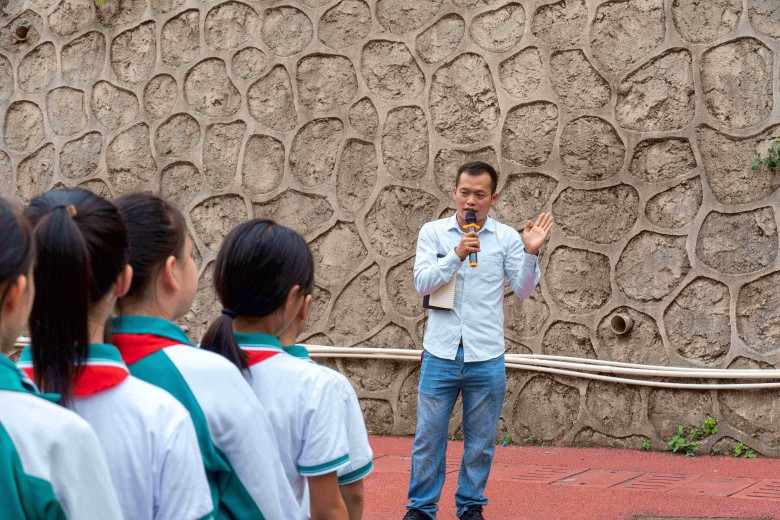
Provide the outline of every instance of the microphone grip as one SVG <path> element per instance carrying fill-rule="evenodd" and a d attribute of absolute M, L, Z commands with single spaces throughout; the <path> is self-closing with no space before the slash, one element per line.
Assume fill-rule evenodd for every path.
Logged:
<path fill-rule="evenodd" d="M 477 253 L 475 252 L 471 252 L 473 253 L 469 253 L 469 263 L 470 267 L 476 267 L 478 266 L 477 257 Z"/>

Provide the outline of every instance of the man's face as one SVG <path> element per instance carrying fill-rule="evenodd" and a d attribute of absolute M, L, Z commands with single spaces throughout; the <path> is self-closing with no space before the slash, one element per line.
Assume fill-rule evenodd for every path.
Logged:
<path fill-rule="evenodd" d="M 456 205 L 457 214 L 462 223 L 464 223 L 467 211 L 474 211 L 477 215 L 477 223 L 481 226 L 487 218 L 490 207 L 496 204 L 498 197 L 498 193 L 491 193 L 491 179 L 489 173 L 482 173 L 478 175 L 470 175 L 464 172 L 460 177 L 459 184 L 453 190 L 453 195 Z"/>

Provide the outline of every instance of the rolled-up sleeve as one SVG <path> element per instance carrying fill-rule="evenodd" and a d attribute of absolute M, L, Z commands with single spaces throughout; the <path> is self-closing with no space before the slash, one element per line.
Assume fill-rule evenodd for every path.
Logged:
<path fill-rule="evenodd" d="M 452 248 L 443 258 L 437 258 L 439 250 L 432 223 L 423 225 L 418 237 L 414 270 L 414 284 L 417 291 L 421 296 L 429 295 L 437 289 L 451 280 L 462 265 L 462 261 Z"/>

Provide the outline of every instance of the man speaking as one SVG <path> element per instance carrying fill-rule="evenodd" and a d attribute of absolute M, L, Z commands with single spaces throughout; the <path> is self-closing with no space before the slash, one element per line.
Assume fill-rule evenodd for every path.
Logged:
<path fill-rule="evenodd" d="M 424 340 L 424 349 L 418 392 L 417 424 L 413 451 L 406 520 L 427 520 L 435 517 L 445 477 L 445 455 L 448 436 L 448 422 L 458 395 L 462 393 L 464 449 L 456 494 L 456 513 L 461 520 L 483 519 L 482 510 L 487 501 L 483 493 L 491 467 L 498 424 L 506 389 L 504 358 L 504 280 L 508 280 L 517 296 L 528 298 L 540 279 L 537 253 L 554 226 L 551 213 L 542 213 L 533 225 L 529 220 L 521 233 L 490 218 L 487 213 L 500 197 L 496 191 L 498 176 L 494 168 L 484 162 L 469 162 L 458 168 L 452 193 L 456 204 L 456 215 L 424 224 L 419 234 L 414 269 L 414 285 L 421 295 L 428 296 L 439 290 L 452 289 L 451 281 L 455 276 L 454 297 L 450 306 L 431 308 Z"/>

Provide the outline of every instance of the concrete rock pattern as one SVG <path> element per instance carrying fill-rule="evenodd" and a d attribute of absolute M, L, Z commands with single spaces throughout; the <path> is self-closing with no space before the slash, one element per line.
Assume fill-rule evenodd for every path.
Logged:
<path fill-rule="evenodd" d="M 540 84 L 543 72 L 543 66 L 538 48 L 534 47 L 528 47 L 499 63 L 499 76 L 500 82 L 504 89 L 512 96 L 518 98 L 526 98 L 535 92 Z"/>
<path fill-rule="evenodd" d="M 667 295 L 679 285 L 691 269 L 685 245 L 686 237 L 666 235 L 645 231 L 630 240 L 616 265 L 616 281 L 623 292 L 631 298 L 642 301 L 659 300 Z M 663 266 L 659 270 L 653 266 Z"/>
<path fill-rule="evenodd" d="M 589 190 L 580 190 L 568 188 L 561 192 L 553 204 L 553 212 L 560 227 L 567 236 L 577 237 L 597 243 L 608 243 L 620 241 L 633 226 L 637 218 L 637 209 L 639 197 L 635 189 L 627 185 L 618 185 L 608 188 Z M 613 217 L 605 222 L 600 222 L 597 215 L 609 214 Z"/>
<path fill-rule="evenodd" d="M 463 162 L 480 159 L 499 166 L 499 200 L 492 215 L 517 229 L 544 210 L 554 210 L 559 224 L 541 254 L 542 282 L 529 299 L 505 298 L 506 349 L 510 352 L 571 354 L 637 363 L 755 368 L 780 366 L 777 216 L 779 172 L 749 169 L 766 145 L 761 139 L 780 130 L 780 93 L 774 80 L 780 67 L 780 7 L 768 0 L 294 0 L 282 2 L 162 0 L 8 0 L 0 17 L 0 194 L 24 201 L 54 186 L 81 186 L 110 197 L 138 189 L 161 194 L 183 208 L 202 282 L 192 310 L 181 322 L 197 340 L 220 309 L 210 286 L 216 250 L 230 227 L 251 217 L 269 217 L 300 231 L 311 244 L 318 266 L 311 320 L 302 340 L 324 344 L 420 349 L 427 319 L 412 283 L 415 239 L 422 223 L 451 213 L 454 170 Z M 697 424 L 714 410 L 724 426 L 723 446 L 743 440 L 765 455 L 780 455 L 779 413 L 763 393 L 661 392 L 511 370 L 501 430 L 517 440 L 533 434 L 554 443 L 635 447 L 646 439 L 661 447 L 678 423 Z M 372 432 L 413 434 L 419 368 L 406 362 L 330 362 L 354 380 Z M 608 322 L 617 313 L 632 317 L 632 332 L 615 336 Z M 453 433 L 460 429 L 460 411 L 449 424 Z"/>
<path fill-rule="evenodd" d="M 463 37 L 465 30 L 465 23 L 462 17 L 456 14 L 451 14 L 440 19 L 420 34 L 416 39 L 416 50 L 423 62 L 428 63 L 436 63 L 441 61 L 453 52 L 459 45 Z"/>
<path fill-rule="evenodd" d="M 485 59 L 476 54 L 462 54 L 451 62 L 443 66 L 434 73 L 429 102 L 433 126 L 436 132 L 454 143 L 469 144 L 482 140 L 497 124 L 500 111 L 490 70 Z"/>
<path fill-rule="evenodd" d="M 702 87 L 704 92 L 705 104 L 712 117 L 722 124 L 734 128 L 743 128 L 755 125 L 769 116 L 772 110 L 772 74 L 773 52 L 758 40 L 751 38 L 742 38 L 709 50 L 702 58 Z"/>

